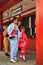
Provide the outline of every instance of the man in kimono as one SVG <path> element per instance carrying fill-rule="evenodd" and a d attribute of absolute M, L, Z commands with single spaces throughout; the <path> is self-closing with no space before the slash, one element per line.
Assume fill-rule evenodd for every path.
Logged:
<path fill-rule="evenodd" d="M 10 24 L 8 28 L 8 32 L 10 44 L 10 61 L 12 62 L 16 62 L 17 59 L 16 58 L 17 53 L 18 49 L 18 43 L 19 37 L 20 33 L 19 35 L 20 32 L 18 28 L 17 22 L 18 24 L 18 22 L 16 17 L 13 17 L 13 23 Z"/>

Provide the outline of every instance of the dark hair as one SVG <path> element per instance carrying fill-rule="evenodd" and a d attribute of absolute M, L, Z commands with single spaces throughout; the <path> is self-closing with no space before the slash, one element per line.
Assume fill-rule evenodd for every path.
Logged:
<path fill-rule="evenodd" d="M 25 29 L 23 26 L 20 28 Z"/>
<path fill-rule="evenodd" d="M 17 17 L 13 16 L 12 22 L 17 19 Z"/>

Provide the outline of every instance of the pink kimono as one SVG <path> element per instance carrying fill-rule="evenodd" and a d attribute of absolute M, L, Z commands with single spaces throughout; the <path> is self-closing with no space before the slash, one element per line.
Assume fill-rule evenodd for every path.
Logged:
<path fill-rule="evenodd" d="M 18 44 L 18 45 L 21 49 L 20 54 L 21 56 L 25 55 L 26 49 L 26 45 L 28 41 L 28 39 L 24 31 L 23 33 L 22 31 L 20 40 Z"/>

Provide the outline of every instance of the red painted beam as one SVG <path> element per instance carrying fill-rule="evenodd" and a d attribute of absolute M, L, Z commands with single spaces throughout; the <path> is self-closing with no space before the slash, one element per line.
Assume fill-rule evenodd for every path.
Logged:
<path fill-rule="evenodd" d="M 21 1 L 23 0 L 10 0 L 9 2 L 4 5 L 4 6 L 0 8 L 0 13 L 8 9 L 14 5 L 20 2 Z"/>
<path fill-rule="evenodd" d="M 36 60 L 37 58 L 36 62 L 37 60 L 37 65 L 43 65 L 43 0 L 36 0 Z"/>
<path fill-rule="evenodd" d="M 0 50 L 4 49 L 3 48 L 3 36 L 1 32 L 0 34 Z M 1 28 L 3 24 L 2 21 L 2 14 L 0 14 L 0 26 Z"/>

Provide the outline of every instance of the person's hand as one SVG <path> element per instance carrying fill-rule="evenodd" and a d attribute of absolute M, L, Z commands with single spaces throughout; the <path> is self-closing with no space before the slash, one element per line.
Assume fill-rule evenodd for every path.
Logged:
<path fill-rule="evenodd" d="M 17 30 L 15 29 L 17 28 L 13 28 L 13 31 Z"/>

